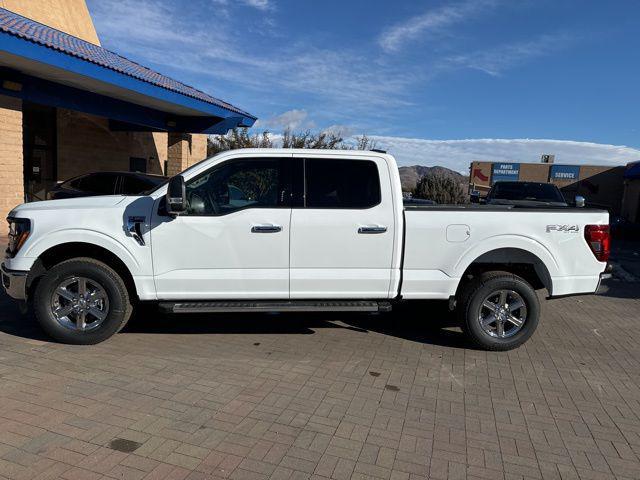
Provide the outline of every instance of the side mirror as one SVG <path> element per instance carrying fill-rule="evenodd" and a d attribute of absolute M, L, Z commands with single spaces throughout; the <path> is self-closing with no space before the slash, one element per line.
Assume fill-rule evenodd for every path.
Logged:
<path fill-rule="evenodd" d="M 579 195 L 575 197 L 575 206 L 579 208 L 581 208 L 585 207 L 586 201 L 586 199 L 582 196 Z"/>
<path fill-rule="evenodd" d="M 187 206 L 185 182 L 182 175 L 176 175 L 169 180 L 166 196 L 166 205 L 167 213 L 171 215 L 177 215 L 186 211 Z"/>

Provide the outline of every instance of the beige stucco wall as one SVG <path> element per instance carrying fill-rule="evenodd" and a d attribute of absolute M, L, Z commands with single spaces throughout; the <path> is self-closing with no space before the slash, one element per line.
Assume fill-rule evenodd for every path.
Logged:
<path fill-rule="evenodd" d="M 11 209 L 17 205 L 22 203 L 24 194 L 23 177 L 23 157 L 22 104 L 21 100 L 10 97 L 0 96 L 0 235 L 6 235 L 8 226 L 4 220 Z"/>
<path fill-rule="evenodd" d="M 99 45 L 100 43 L 88 9 L 85 0 L 0 0 L 0 7 L 4 8 L 44 24 L 78 37 L 95 44 Z"/>
<path fill-rule="evenodd" d="M 65 180 L 78 175 L 91 172 L 110 170 L 129 171 L 129 157 L 145 158 L 147 162 L 147 173 L 164 174 L 165 161 L 169 160 L 166 174 L 173 175 L 206 158 L 207 134 L 169 134 L 162 132 L 115 132 L 110 130 L 108 119 L 65 109 L 57 109 L 57 180 Z"/>
<path fill-rule="evenodd" d="M 167 133 L 131 132 L 114 132 L 109 129 L 108 119 L 64 109 L 57 109 L 57 123 L 58 167 L 57 174 L 58 180 L 64 180 L 85 173 L 104 170 L 118 170 L 129 171 L 129 157 L 138 157 L 147 159 L 147 173 L 163 174 L 164 162 L 167 158 Z"/>
<path fill-rule="evenodd" d="M 534 164 L 520 163 L 519 179 L 520 181 L 547 182 L 549 179 L 549 174 L 550 164 Z"/>

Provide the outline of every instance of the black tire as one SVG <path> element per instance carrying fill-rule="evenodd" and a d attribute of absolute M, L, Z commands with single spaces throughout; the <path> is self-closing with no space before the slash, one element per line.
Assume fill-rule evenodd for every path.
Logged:
<path fill-rule="evenodd" d="M 462 287 L 459 297 L 459 312 L 462 329 L 474 344 L 483 349 L 493 351 L 504 351 L 516 348 L 528 340 L 534 333 L 539 322 L 540 306 L 536 292 L 528 282 L 519 276 L 506 272 L 487 272 L 478 276 Z M 485 331 L 481 325 L 480 318 L 483 303 L 486 298 L 496 292 L 505 290 L 516 292 L 524 302 L 526 309 L 526 319 L 522 327 L 510 336 L 504 338 L 500 338 Z M 511 327 L 516 327 L 507 322 L 503 322 Z"/>
<path fill-rule="evenodd" d="M 36 318 L 46 333 L 56 340 L 64 343 L 82 345 L 90 345 L 104 341 L 122 329 L 131 316 L 132 308 L 129 292 L 123 280 L 112 268 L 101 262 L 91 258 L 72 258 L 62 262 L 49 269 L 40 280 L 34 293 L 33 306 Z M 93 330 L 87 331 L 73 330 L 60 324 L 54 315 L 51 306 L 51 298 L 59 284 L 74 277 L 84 277 L 99 284 L 103 289 L 108 299 L 108 312 L 102 323 Z"/>

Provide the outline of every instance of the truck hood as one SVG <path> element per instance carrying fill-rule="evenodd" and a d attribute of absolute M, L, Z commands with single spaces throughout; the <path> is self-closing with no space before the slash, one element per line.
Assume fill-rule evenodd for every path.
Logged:
<path fill-rule="evenodd" d="M 22 204 L 14 208 L 9 214 L 9 216 L 19 216 L 30 212 L 43 211 L 50 211 L 88 209 L 97 209 L 114 207 L 122 202 L 127 198 L 131 199 L 136 197 L 127 197 L 119 195 L 110 195 L 108 196 L 96 196 L 54 200 L 40 201 Z"/>

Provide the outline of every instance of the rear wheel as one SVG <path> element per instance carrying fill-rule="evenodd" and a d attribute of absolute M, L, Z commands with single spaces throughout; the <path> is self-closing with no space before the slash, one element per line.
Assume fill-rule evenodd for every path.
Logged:
<path fill-rule="evenodd" d="M 539 301 L 535 291 L 529 283 L 519 276 L 505 272 L 489 272 L 481 275 L 465 286 L 461 296 L 460 311 L 463 330 L 476 345 L 488 350 L 508 350 L 518 347 L 531 337 L 538 325 L 540 308 Z"/>
<path fill-rule="evenodd" d="M 33 303 L 36 317 L 43 329 L 56 340 L 66 343 L 77 344 L 95 344 L 107 339 L 120 330 L 126 323 L 131 315 L 132 307 L 126 285 L 120 276 L 106 264 L 90 258 L 76 258 L 62 262 L 48 270 L 36 287 Z"/>

